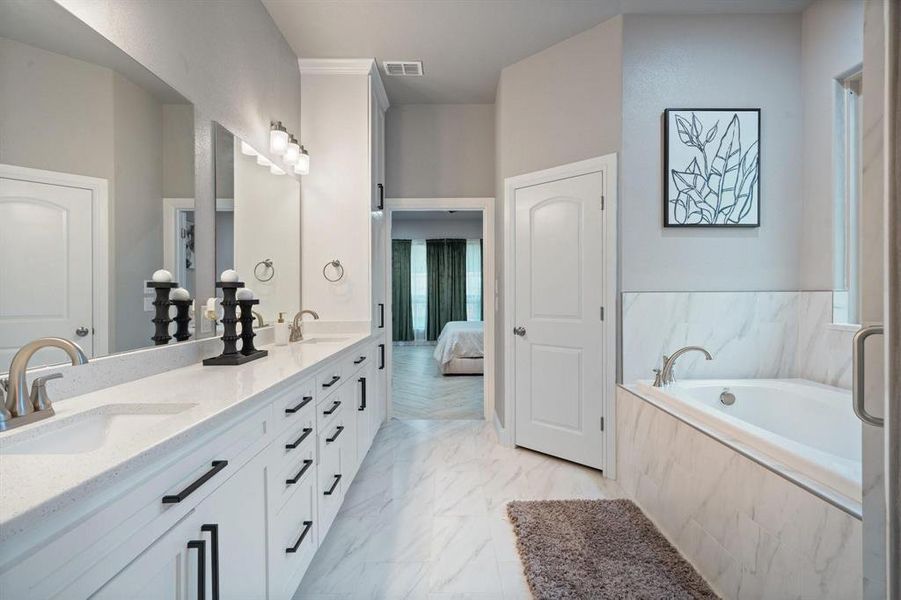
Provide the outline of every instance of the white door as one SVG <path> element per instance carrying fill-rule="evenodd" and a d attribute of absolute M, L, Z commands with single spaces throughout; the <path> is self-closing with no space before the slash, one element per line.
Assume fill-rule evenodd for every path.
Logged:
<path fill-rule="evenodd" d="M 85 189 L 0 177 L 0 372 L 4 372 L 18 348 L 28 341 L 41 337 L 54 336 L 69 339 L 79 344 L 88 356 L 93 356 L 92 281 L 92 191 Z M 31 366 L 60 361 L 63 356 L 57 351 L 47 350 L 38 354 L 31 362 Z"/>
<path fill-rule="evenodd" d="M 603 468 L 604 436 L 601 423 L 606 377 L 603 352 L 605 329 L 601 313 L 604 295 L 604 222 L 602 210 L 603 173 L 596 172 L 517 189 L 514 194 L 515 310 L 515 444 L 597 468 Z"/>

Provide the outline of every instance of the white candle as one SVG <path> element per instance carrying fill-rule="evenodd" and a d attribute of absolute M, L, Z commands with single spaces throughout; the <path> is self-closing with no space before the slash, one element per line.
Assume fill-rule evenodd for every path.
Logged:
<path fill-rule="evenodd" d="M 235 282 L 239 281 L 238 273 L 234 270 L 230 269 L 226 269 L 228 270 L 223 271 L 220 277 L 220 282 Z"/>
<path fill-rule="evenodd" d="M 167 283 L 172 281 L 172 276 L 170 272 L 164 269 L 161 269 L 154 272 L 152 276 L 152 281 L 159 283 Z"/>
<path fill-rule="evenodd" d="M 173 300 L 190 300 L 190 295 L 188 291 L 184 288 L 179 287 L 174 289 L 170 292 L 170 298 Z"/>
<path fill-rule="evenodd" d="M 249 288 L 242 288 L 237 290 L 236 295 L 237 300 L 250 300 L 254 299 L 254 295 L 253 291 Z"/>

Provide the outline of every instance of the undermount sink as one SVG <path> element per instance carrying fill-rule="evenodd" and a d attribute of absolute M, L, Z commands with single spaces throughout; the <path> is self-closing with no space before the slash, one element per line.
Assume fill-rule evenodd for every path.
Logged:
<path fill-rule="evenodd" d="M 314 338 L 302 339 L 299 343 L 303 344 L 326 343 L 340 343 L 345 341 L 349 338 L 345 337 L 318 337 Z"/>
<path fill-rule="evenodd" d="M 51 417 L 33 429 L 27 429 L 5 438 L 0 438 L 0 454 L 78 454 L 91 452 L 108 445 L 115 445 L 133 438 L 137 432 L 141 432 L 195 406 L 195 404 L 111 404 L 67 417 Z"/>

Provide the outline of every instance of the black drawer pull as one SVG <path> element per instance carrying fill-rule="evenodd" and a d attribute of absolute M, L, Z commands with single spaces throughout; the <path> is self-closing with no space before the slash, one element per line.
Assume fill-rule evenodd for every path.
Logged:
<path fill-rule="evenodd" d="M 291 443 L 286 444 L 285 447 L 286 450 L 291 450 L 296 448 L 309 436 L 312 431 L 312 428 L 304 428 L 301 435 L 298 439 Z"/>
<path fill-rule="evenodd" d="M 313 463 L 312 459 L 307 459 L 303 461 L 303 466 L 299 472 L 292 478 L 286 480 L 286 485 L 292 485 L 297 483 L 303 476 Z"/>
<path fill-rule="evenodd" d="M 330 415 L 334 413 L 341 404 L 341 401 L 334 401 L 330 409 L 323 411 L 324 416 L 325 415 Z"/>
<path fill-rule="evenodd" d="M 385 312 L 385 306 L 382 302 L 378 304 L 379 308 L 379 323 L 378 328 L 384 328 Z"/>
<path fill-rule="evenodd" d="M 361 404 L 357 411 L 365 411 L 367 407 L 366 396 L 367 388 L 366 381 L 366 377 L 362 377 L 357 380 L 361 385 Z"/>
<path fill-rule="evenodd" d="M 344 426 L 338 426 L 336 430 L 336 431 L 332 437 L 326 438 L 326 443 L 331 443 L 337 440 L 340 435 L 343 431 L 344 430 Z"/>
<path fill-rule="evenodd" d="M 324 491 L 324 495 L 328 496 L 332 494 L 335 490 L 342 476 L 341 474 L 336 474 L 334 477 L 334 482 L 328 490 Z"/>
<path fill-rule="evenodd" d="M 381 183 L 377 184 L 378 192 L 378 199 L 377 210 L 384 210 L 384 196 L 385 186 Z"/>
<path fill-rule="evenodd" d="M 366 357 L 365 356 L 361 356 L 360 358 L 352 362 L 356 365 L 363 363 L 366 359 Z"/>
<path fill-rule="evenodd" d="M 219 600 L 219 559 L 218 528 L 218 524 L 205 524 L 201 526 L 201 531 L 210 533 L 211 539 L 211 562 L 212 584 L 212 600 Z"/>
<path fill-rule="evenodd" d="M 163 504 L 170 504 L 179 503 L 187 498 L 191 494 L 228 465 L 228 461 L 224 460 L 212 461 L 212 468 L 176 495 L 167 495 L 162 498 Z"/>
<path fill-rule="evenodd" d="M 328 388 L 335 384 L 336 382 L 340 380 L 340 376 L 336 375 L 334 375 L 328 383 L 321 384 L 323 388 Z"/>
<path fill-rule="evenodd" d="M 293 407 L 286 408 L 285 411 L 286 414 L 293 414 L 298 412 L 313 400 L 313 396 L 304 396 L 299 404 Z"/>
<path fill-rule="evenodd" d="M 385 368 L 385 344 L 379 344 L 380 358 L 379 370 L 384 370 Z"/>
<path fill-rule="evenodd" d="M 304 528 L 300 535 L 298 539 L 292 547 L 286 548 L 286 553 L 295 553 L 311 529 L 313 522 L 311 521 L 303 521 Z"/>
<path fill-rule="evenodd" d="M 190 540 L 187 544 L 187 548 L 197 550 L 197 600 L 204 600 L 205 596 L 205 540 Z"/>

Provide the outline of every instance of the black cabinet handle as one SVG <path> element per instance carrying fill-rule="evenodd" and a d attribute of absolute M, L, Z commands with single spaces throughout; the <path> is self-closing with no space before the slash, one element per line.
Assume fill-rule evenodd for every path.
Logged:
<path fill-rule="evenodd" d="M 212 582 L 212 600 L 219 600 L 219 555 L 218 532 L 218 524 L 205 524 L 201 526 L 201 531 L 210 533 L 211 541 L 211 560 Z"/>
<path fill-rule="evenodd" d="M 340 376 L 338 375 L 334 375 L 328 383 L 321 384 L 323 388 L 328 388 L 335 384 L 336 382 L 340 380 Z"/>
<path fill-rule="evenodd" d="M 292 485 L 297 483 L 303 476 L 313 463 L 312 459 L 307 459 L 303 461 L 303 466 L 299 472 L 293 477 L 285 480 L 287 485 Z"/>
<path fill-rule="evenodd" d="M 366 356 L 362 356 L 358 359 L 352 362 L 356 365 L 363 363 L 366 359 Z"/>
<path fill-rule="evenodd" d="M 341 473 L 334 476 L 334 482 L 328 490 L 324 491 L 324 495 L 329 496 L 327 495 L 332 495 L 342 477 Z"/>
<path fill-rule="evenodd" d="M 384 185 L 380 183 L 377 184 L 378 190 L 378 203 L 377 207 L 379 211 L 384 209 Z"/>
<path fill-rule="evenodd" d="M 162 502 L 165 504 L 179 503 L 187 498 L 191 494 L 228 465 L 228 461 L 224 460 L 212 461 L 212 468 L 176 495 L 167 495 L 162 498 Z"/>
<path fill-rule="evenodd" d="M 378 304 L 379 308 L 379 323 L 378 328 L 384 328 L 384 324 L 385 306 L 382 302 Z"/>
<path fill-rule="evenodd" d="M 204 600 L 205 596 L 205 540 L 189 540 L 186 547 L 190 550 L 197 550 L 197 600 Z"/>
<path fill-rule="evenodd" d="M 341 401 L 334 401 L 330 409 L 323 411 L 324 416 L 325 415 L 330 415 L 334 413 L 341 404 Z"/>
<path fill-rule="evenodd" d="M 312 428 L 304 428 L 300 437 L 293 442 L 285 445 L 285 450 L 291 450 L 296 448 L 309 436 L 312 431 Z"/>
<path fill-rule="evenodd" d="M 366 398 L 366 391 L 367 387 L 366 382 L 366 377 L 362 377 L 357 380 L 361 385 L 361 404 L 357 411 L 365 411 L 367 407 Z"/>
<path fill-rule="evenodd" d="M 344 430 L 344 426 L 338 426 L 336 430 L 336 431 L 332 437 L 326 438 L 326 443 L 331 443 L 337 440 L 340 435 L 343 431 Z"/>
<path fill-rule="evenodd" d="M 379 344 L 378 347 L 379 347 L 380 355 L 380 361 L 379 370 L 384 370 L 385 368 L 385 344 Z"/>
<path fill-rule="evenodd" d="M 311 529 L 313 522 L 311 521 L 304 521 L 303 523 L 304 527 L 298 539 L 292 547 L 286 548 L 286 553 L 295 553 Z"/>
<path fill-rule="evenodd" d="M 300 403 L 299 403 L 293 407 L 286 408 L 285 411 L 286 414 L 293 414 L 298 412 L 313 400 L 313 396 L 304 396 Z"/>

